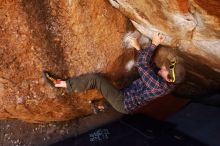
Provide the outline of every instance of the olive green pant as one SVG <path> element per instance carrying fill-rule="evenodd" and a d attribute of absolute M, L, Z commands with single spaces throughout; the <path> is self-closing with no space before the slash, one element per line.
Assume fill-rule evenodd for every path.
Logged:
<path fill-rule="evenodd" d="M 71 78 L 66 81 L 67 83 L 67 88 L 68 92 L 72 93 L 73 92 L 81 92 L 85 91 L 89 89 L 95 89 L 99 90 L 104 97 L 112 106 L 114 108 L 119 112 L 126 114 L 127 114 L 126 110 L 124 108 L 124 97 L 122 92 L 111 84 L 112 83 L 105 78 L 100 75 L 96 74 L 85 74 L 87 75 L 83 75 L 76 77 Z"/>

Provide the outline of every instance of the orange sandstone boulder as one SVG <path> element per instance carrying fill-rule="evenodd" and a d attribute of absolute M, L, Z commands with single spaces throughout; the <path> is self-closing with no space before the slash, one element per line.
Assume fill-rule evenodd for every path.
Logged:
<path fill-rule="evenodd" d="M 220 5 L 218 0 L 209 0 L 209 2 L 202 0 L 153 0 L 140 0 L 136 1 L 130 0 L 62 0 L 58 1 L 48 0 L 33 0 L 11 1 L 0 0 L 0 78 L 0 118 L 15 118 L 31 122 L 37 122 L 60 121 L 71 119 L 88 115 L 92 113 L 88 100 L 99 99 L 103 98 L 97 91 L 91 90 L 84 93 L 68 95 L 63 89 L 53 89 L 44 83 L 42 79 L 42 70 L 47 70 L 62 78 L 66 78 L 82 74 L 96 72 L 105 74 L 119 88 L 124 86 L 137 77 L 135 69 L 129 66 L 134 62 L 135 55 L 135 51 L 124 49 L 123 42 L 123 36 L 132 28 L 131 23 L 146 37 L 151 38 L 154 31 L 158 31 L 166 34 L 166 39 L 164 43 L 165 47 L 161 48 L 155 57 L 155 61 L 159 66 L 168 56 L 172 56 L 173 52 L 177 54 L 179 59 L 185 63 L 187 70 L 187 80 L 176 91 L 179 95 L 188 96 L 204 95 L 220 89 L 220 52 L 219 47 L 220 43 L 219 39 L 220 17 L 219 9 Z"/>
<path fill-rule="evenodd" d="M 164 49 L 160 49 L 155 59 L 157 63 L 174 53 L 177 54 L 177 57 L 184 62 L 187 69 L 187 75 L 186 82 L 177 89 L 176 93 L 182 96 L 189 96 L 194 97 L 204 95 L 211 92 L 219 91 L 220 87 L 220 15 L 220 4 L 219 0 L 211 0 L 207 1 L 203 0 L 154 0 L 141 0 L 137 1 L 129 0 L 108 0 L 112 5 L 129 18 L 137 29 L 145 36 L 151 38 L 154 31 L 158 31 L 166 35 L 166 39 L 163 45 L 167 46 Z"/>
<path fill-rule="evenodd" d="M 102 0 L 71 0 L 67 1 L 39 0 L 7 1 L 2 0 L 0 10 L 0 90 L 0 118 L 15 118 L 31 122 L 56 121 L 66 120 L 91 114 L 90 106 L 88 102 L 92 99 L 101 98 L 101 95 L 96 91 L 90 91 L 79 95 L 67 95 L 65 90 L 54 90 L 44 83 L 42 79 L 42 70 L 47 70 L 62 78 L 65 78 L 86 73 L 98 72 L 107 74 L 107 76 L 113 80 L 123 75 L 123 72 L 118 73 L 114 67 L 116 61 L 119 65 L 123 60 L 119 57 L 127 53 L 122 44 L 122 37 L 126 31 L 127 23 L 127 19 L 118 11 L 110 5 L 108 1 Z M 125 67 L 121 67 L 124 72 L 126 73 Z M 131 52 L 129 56 L 133 57 Z M 119 74 L 114 75 L 114 72 Z"/>

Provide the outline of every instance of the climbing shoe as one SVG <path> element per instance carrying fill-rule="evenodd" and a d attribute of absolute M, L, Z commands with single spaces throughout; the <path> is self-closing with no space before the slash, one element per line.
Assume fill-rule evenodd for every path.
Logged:
<path fill-rule="evenodd" d="M 109 103 L 106 102 L 108 101 L 102 100 L 93 100 L 91 101 L 90 99 L 89 103 L 91 107 L 91 109 L 92 109 L 94 114 L 98 114 L 98 113 L 106 111 L 109 107 L 111 107 Z"/>
<path fill-rule="evenodd" d="M 50 74 L 48 73 L 50 72 L 44 71 L 43 72 L 43 77 L 48 84 L 52 87 L 55 87 L 55 84 L 58 84 L 62 81 L 60 79 L 56 79 L 55 77 Z"/>

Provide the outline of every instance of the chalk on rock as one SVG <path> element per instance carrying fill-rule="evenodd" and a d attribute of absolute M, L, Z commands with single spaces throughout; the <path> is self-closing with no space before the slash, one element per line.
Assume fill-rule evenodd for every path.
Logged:
<path fill-rule="evenodd" d="M 131 69 L 132 69 L 135 63 L 134 64 L 134 60 L 130 60 L 126 65 L 125 67 L 128 73 Z"/>
<path fill-rule="evenodd" d="M 133 48 L 133 46 L 131 44 L 130 40 L 133 39 L 139 39 L 141 35 L 140 32 L 136 31 L 132 32 L 129 32 L 124 35 L 123 42 L 125 48 Z"/>

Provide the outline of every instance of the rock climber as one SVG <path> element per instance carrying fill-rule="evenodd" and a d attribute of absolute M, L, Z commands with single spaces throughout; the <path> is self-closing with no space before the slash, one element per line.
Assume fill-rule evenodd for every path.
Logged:
<path fill-rule="evenodd" d="M 151 45 L 147 48 L 142 49 L 139 43 L 137 38 L 130 39 L 131 44 L 138 52 L 138 57 L 135 66 L 138 68 L 139 78 L 126 87 L 122 89 L 118 89 L 108 80 L 104 77 L 98 74 L 86 74 L 70 78 L 66 80 L 59 79 L 55 77 L 50 73 L 46 71 L 43 71 L 43 75 L 45 80 L 53 87 L 60 88 L 67 88 L 68 93 L 75 92 L 81 92 L 85 91 L 89 89 L 96 89 L 100 91 L 103 96 L 113 108 L 122 113 L 127 114 L 133 113 L 135 111 L 139 108 L 145 105 L 150 101 L 157 98 L 165 95 L 171 92 L 177 84 L 181 83 L 184 80 L 185 72 L 183 65 L 175 60 L 173 61 L 165 61 L 161 67 L 159 68 L 156 66 L 152 59 L 154 53 L 157 46 L 163 42 L 165 38 L 163 34 L 159 33 L 154 33 Z"/>

